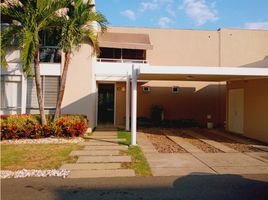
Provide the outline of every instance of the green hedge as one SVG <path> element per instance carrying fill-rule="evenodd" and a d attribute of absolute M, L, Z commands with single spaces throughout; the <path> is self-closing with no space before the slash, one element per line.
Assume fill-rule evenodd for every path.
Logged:
<path fill-rule="evenodd" d="M 82 136 L 86 131 L 88 127 L 88 121 L 85 115 L 61 115 L 59 119 L 55 122 L 53 122 L 53 115 L 48 115 L 46 116 L 48 124 L 43 126 L 40 123 L 40 115 L 22 114 L 20 115 L 0 115 L 1 123 L 0 129 L 1 135 L 1 140 L 9 139 L 30 138 L 41 138 L 54 136 L 57 137 L 69 137 Z"/>

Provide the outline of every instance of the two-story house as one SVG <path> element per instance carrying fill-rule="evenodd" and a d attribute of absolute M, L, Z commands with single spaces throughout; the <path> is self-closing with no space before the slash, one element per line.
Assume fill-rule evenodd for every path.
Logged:
<path fill-rule="evenodd" d="M 79 50 L 74 50 L 68 74 L 65 93 L 62 106 L 62 113 L 75 114 L 84 114 L 88 116 L 90 129 L 100 126 L 129 127 L 132 119 L 132 132 L 135 136 L 137 118 L 151 118 L 151 108 L 155 105 L 161 105 L 163 109 L 163 119 L 174 120 L 191 119 L 205 126 L 208 121 L 217 126 L 226 126 L 227 130 L 253 138 L 268 142 L 268 31 L 264 30 L 221 29 L 215 31 L 201 30 L 187 30 L 146 28 L 110 27 L 105 34 L 99 34 L 99 43 L 101 50 L 99 57 L 93 56 L 90 44 L 83 44 Z M 23 76 L 20 67 L 20 51 L 14 49 L 8 54 L 9 70 L 1 69 L 1 114 L 37 113 L 38 109 L 34 81 Z M 42 85 L 45 102 L 45 109 L 47 113 L 54 113 L 55 107 L 64 58 L 60 50 L 55 45 L 58 37 L 42 33 L 41 64 Z"/>

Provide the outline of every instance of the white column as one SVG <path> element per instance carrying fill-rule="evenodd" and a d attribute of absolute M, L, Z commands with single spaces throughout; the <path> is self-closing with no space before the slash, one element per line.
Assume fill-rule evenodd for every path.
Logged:
<path fill-rule="evenodd" d="M 130 84 L 129 75 L 127 72 L 126 83 L 126 115 L 125 128 L 128 132 L 129 130 L 129 123 L 130 107 Z"/>
<path fill-rule="evenodd" d="M 131 106 L 132 104 L 131 111 L 131 145 L 135 146 L 136 144 L 137 146 L 136 139 L 136 131 L 137 123 L 136 125 L 137 119 L 136 121 L 137 115 L 137 71 L 133 63 L 132 70 L 132 97 Z"/>
<path fill-rule="evenodd" d="M 26 113 L 26 109 L 27 93 L 27 79 L 26 75 L 22 74 L 21 79 L 21 114 L 25 114 Z"/>

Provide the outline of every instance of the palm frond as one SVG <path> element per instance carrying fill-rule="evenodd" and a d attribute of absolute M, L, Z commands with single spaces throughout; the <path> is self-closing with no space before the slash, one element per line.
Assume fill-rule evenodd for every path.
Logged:
<path fill-rule="evenodd" d="M 6 60 L 6 54 L 7 48 L 11 47 L 12 46 L 16 46 L 18 45 L 20 41 L 22 36 L 21 32 L 22 28 L 21 26 L 11 25 L 1 30 L 0 38 L 1 44 L 0 43 L 1 49 L 1 67 L 7 67 L 8 65 L 7 61 Z M 16 41 L 18 42 L 15 42 Z"/>
<path fill-rule="evenodd" d="M 29 75 L 33 74 L 32 73 L 32 67 L 33 59 L 39 44 L 38 43 L 38 33 L 34 33 L 29 31 L 25 31 L 24 34 L 23 42 L 23 46 L 21 50 L 22 64 L 22 66 L 23 72 Z"/>

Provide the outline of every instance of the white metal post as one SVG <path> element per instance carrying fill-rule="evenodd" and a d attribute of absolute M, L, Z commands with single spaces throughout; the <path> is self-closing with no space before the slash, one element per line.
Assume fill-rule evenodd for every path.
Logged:
<path fill-rule="evenodd" d="M 129 108 L 130 104 L 129 106 L 130 102 L 129 103 L 130 98 L 130 80 L 129 75 L 127 72 L 126 83 L 126 115 L 125 128 L 128 132 L 130 128 L 129 123 L 130 107 Z"/>
<path fill-rule="evenodd" d="M 135 146 L 136 144 L 137 146 L 136 139 L 136 131 L 137 123 L 136 125 L 137 119 L 136 121 L 137 115 L 137 71 L 133 63 L 132 68 L 132 99 L 131 103 L 132 107 L 131 108 L 131 145 Z"/>

